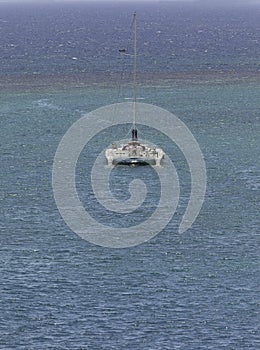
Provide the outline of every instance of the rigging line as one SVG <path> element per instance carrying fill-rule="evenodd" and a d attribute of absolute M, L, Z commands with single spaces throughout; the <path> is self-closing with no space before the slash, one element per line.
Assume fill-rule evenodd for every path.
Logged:
<path fill-rule="evenodd" d="M 133 56 L 133 54 L 130 54 L 120 53 L 120 62 L 119 66 L 121 66 L 120 75 L 120 77 L 117 84 L 117 91 L 118 89 L 117 96 L 117 100 L 116 98 L 117 103 L 119 103 L 123 96 L 123 82 L 126 82 L 127 84 L 128 85 L 132 79 L 131 80 L 132 74 L 132 69 L 127 69 L 127 67 L 129 68 L 130 66 L 128 58 Z M 129 31 L 126 31 L 127 35 L 126 36 L 126 52 L 129 52 L 130 46 L 130 44 L 132 48 L 132 37 L 134 22 L 134 16 L 128 30 Z M 130 135 L 132 130 L 132 125 L 131 127 L 125 136 L 126 139 L 129 135 Z M 117 110 L 117 106 L 115 106 L 114 113 L 116 114 Z M 132 62 L 131 60 L 131 64 L 132 66 Z M 125 88 L 125 83 L 124 86 Z"/>
<path fill-rule="evenodd" d="M 119 102 L 120 97 L 122 93 L 122 82 L 124 81 L 128 82 L 130 81 L 131 71 L 127 71 L 126 66 L 128 62 L 126 61 L 125 57 L 130 55 L 126 54 L 120 54 L 121 60 L 121 67 L 120 78 L 118 84 L 118 89 L 117 102 Z M 134 22 L 134 18 L 133 18 L 128 31 L 128 37 L 126 40 L 127 44 L 126 48 L 126 52 L 130 51 L 129 50 L 129 47 L 131 43 L 132 30 L 133 28 Z"/>
<path fill-rule="evenodd" d="M 119 62 L 118 67 L 119 65 L 120 70 L 118 75 L 116 79 L 116 87 L 115 91 L 117 95 L 116 98 L 116 103 L 114 109 L 114 114 L 118 113 L 117 112 L 117 103 L 122 102 L 123 94 L 123 86 L 125 89 L 125 82 L 128 83 L 132 80 L 130 78 L 132 75 L 132 69 L 127 69 L 127 67 L 129 68 L 130 67 L 128 57 L 130 56 L 124 53 L 119 53 L 117 50 L 117 54 L 120 54 L 119 59 L 118 57 Z M 133 18 L 127 30 L 125 31 L 124 40 L 126 44 L 125 51 L 129 53 L 130 43 L 132 47 L 132 35 L 134 22 L 134 18 Z M 129 133 L 128 131 L 127 136 Z"/>

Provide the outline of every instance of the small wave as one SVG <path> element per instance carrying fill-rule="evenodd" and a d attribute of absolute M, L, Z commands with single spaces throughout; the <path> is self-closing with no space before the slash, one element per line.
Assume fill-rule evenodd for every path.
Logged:
<path fill-rule="evenodd" d="M 40 99 L 36 101 L 33 101 L 33 105 L 37 106 L 41 108 L 46 108 L 56 110 L 61 110 L 61 107 L 60 107 L 56 105 L 48 99 Z"/>
<path fill-rule="evenodd" d="M 260 188 L 260 172 L 258 168 L 256 167 L 250 167 L 249 169 L 245 169 L 239 172 L 239 176 L 245 183 L 246 187 L 252 190 L 259 190 Z"/>

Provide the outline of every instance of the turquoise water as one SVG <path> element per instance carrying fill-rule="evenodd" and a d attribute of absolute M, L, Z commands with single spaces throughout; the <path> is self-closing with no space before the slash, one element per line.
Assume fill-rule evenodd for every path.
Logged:
<path fill-rule="evenodd" d="M 183 349 L 235 349 L 256 348 L 257 336 L 258 232 L 258 217 L 257 194 L 259 190 L 259 165 L 257 161 L 257 133 L 256 123 L 257 111 L 256 86 L 238 85 L 215 85 L 188 87 L 143 87 L 140 92 L 147 102 L 152 102 L 172 111 L 185 122 L 198 140 L 206 161 L 208 180 L 207 194 L 201 213 L 191 229 L 183 235 L 179 235 L 176 228 L 187 202 L 189 187 L 185 181 L 182 188 L 183 202 L 172 221 L 163 232 L 149 242 L 135 248 L 120 250 L 111 250 L 94 246 L 75 235 L 63 222 L 55 205 L 52 192 L 51 179 L 52 164 L 55 151 L 61 138 L 69 126 L 86 112 L 104 103 L 113 100 L 113 91 L 101 87 L 50 93 L 13 94 L 2 97 L 1 114 L 4 121 L 1 131 L 2 173 L 1 201 L 3 212 L 1 240 L 2 317 L 1 328 L 1 348 L 51 348 L 55 349 L 106 348 Z M 183 161 L 175 165 L 181 173 Z"/>
<path fill-rule="evenodd" d="M 181 236 L 177 230 L 186 207 L 190 191 L 189 172 L 185 160 L 176 146 L 169 143 L 163 144 L 174 160 L 180 178 L 181 190 L 180 204 L 172 220 L 163 231 L 149 242 L 130 249 L 108 249 L 93 245 L 81 239 L 68 228 L 62 219 L 55 204 L 51 183 L 53 159 L 60 140 L 70 126 L 83 115 L 101 106 L 122 101 L 132 93 L 128 86 L 123 87 L 120 93 L 114 80 L 96 83 L 82 80 L 78 82 L 60 75 L 49 77 L 43 74 L 44 86 L 33 80 L 29 73 L 35 70 L 27 66 L 28 74 L 14 73 L 7 75 L 2 72 L 3 79 L 9 79 L 9 84 L 3 86 L 0 98 L 1 186 L 0 198 L 1 202 L 0 311 L 0 349 L 11 349 L 190 349 L 224 349 L 233 350 L 256 349 L 259 341 L 258 327 L 259 317 L 258 287 L 259 283 L 259 148 L 259 87 L 253 63 L 248 71 L 239 74 L 234 63 L 235 73 L 216 73 L 202 77 L 195 72 L 169 79 L 156 71 L 153 78 L 139 85 L 138 94 L 146 101 L 166 109 L 178 116 L 189 128 L 197 140 L 204 155 L 207 169 L 207 192 L 201 212 L 191 228 Z M 79 189 L 86 207 L 92 203 L 86 194 L 87 172 L 82 157 L 78 170 Z M 140 167 L 129 171 L 138 175 L 147 174 L 148 185 L 153 178 L 149 171 Z M 17 86 L 15 77 L 26 80 L 26 87 Z M 111 138 L 109 134 L 97 143 L 100 148 Z M 145 19 L 147 23 L 154 19 L 151 7 Z M 108 218 L 116 226 L 118 218 L 110 214 Z M 128 132 L 127 127 L 115 131 L 119 134 Z M 128 174 L 121 185 L 128 186 Z M 244 20 L 252 31 L 255 27 Z M 97 214 L 101 217 L 100 208 L 96 207 Z M 34 88 L 30 88 L 29 82 L 34 82 Z M 105 18 L 105 12 L 98 16 Z"/>

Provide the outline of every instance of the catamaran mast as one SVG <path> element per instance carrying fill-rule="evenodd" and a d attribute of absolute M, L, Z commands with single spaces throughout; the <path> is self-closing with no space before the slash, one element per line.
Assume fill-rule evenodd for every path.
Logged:
<path fill-rule="evenodd" d="M 136 94 L 136 58 L 137 54 L 136 43 L 136 12 L 134 12 L 134 57 L 133 76 L 133 122 L 132 137 L 132 141 L 136 141 L 138 140 L 137 136 L 136 121 L 136 103 L 137 99 Z"/>

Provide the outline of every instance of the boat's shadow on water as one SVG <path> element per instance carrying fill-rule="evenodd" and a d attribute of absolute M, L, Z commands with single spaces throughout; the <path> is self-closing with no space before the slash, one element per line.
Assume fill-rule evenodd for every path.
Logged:
<path fill-rule="evenodd" d="M 161 165 L 152 165 L 146 162 L 134 163 L 122 163 L 124 162 L 113 165 L 105 165 L 104 167 L 108 169 L 118 169 L 123 168 L 121 169 L 128 168 L 133 168 L 144 167 L 159 168 L 163 168 L 163 166 Z"/>
<path fill-rule="evenodd" d="M 137 167 L 142 166 L 140 167 L 147 166 L 151 166 L 150 164 L 146 162 L 130 163 L 122 163 L 124 162 L 120 163 L 116 165 L 113 166 L 118 167 Z"/>

